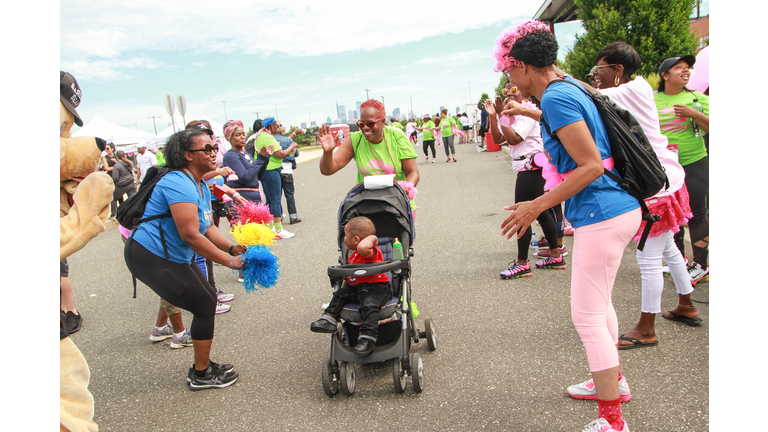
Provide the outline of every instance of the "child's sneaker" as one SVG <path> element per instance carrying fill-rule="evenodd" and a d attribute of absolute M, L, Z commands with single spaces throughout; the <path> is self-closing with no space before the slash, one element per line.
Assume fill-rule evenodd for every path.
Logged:
<path fill-rule="evenodd" d="M 215 314 L 222 314 L 227 312 L 231 310 L 231 307 L 232 306 L 221 303 L 217 303 Z"/>
<path fill-rule="evenodd" d="M 153 327 L 149 339 L 154 343 L 162 341 L 172 337 L 173 333 L 171 326 L 167 325 L 160 330 Z"/>
<path fill-rule="evenodd" d="M 625 420 L 621 420 L 623 424 L 621 429 L 614 429 L 606 419 L 601 417 L 596 420 L 585 426 L 582 432 L 630 432 L 627 424 Z"/>
<path fill-rule="evenodd" d="M 188 329 L 185 329 L 181 337 L 177 338 L 175 334 L 173 334 L 171 339 L 170 348 L 177 349 L 186 347 L 193 346 L 191 335 Z"/>
<path fill-rule="evenodd" d="M 536 267 L 540 269 L 566 269 L 567 267 L 566 263 L 562 257 L 554 258 L 550 256 L 540 261 L 536 262 Z"/>
<path fill-rule="evenodd" d="M 529 263 L 522 265 L 517 262 L 514 262 L 513 265 L 506 270 L 500 273 L 500 277 L 502 280 L 518 278 L 523 277 L 531 277 L 532 274 Z"/>
<path fill-rule="evenodd" d="M 275 239 L 286 239 L 294 237 L 294 234 L 289 232 L 284 229 L 283 229 L 277 232 L 276 231 L 276 235 Z"/>
<path fill-rule="evenodd" d="M 582 383 L 571 386 L 567 389 L 567 394 L 573 398 L 588 400 L 598 400 L 593 379 L 591 379 Z M 631 393 L 627 383 L 626 379 L 623 375 L 619 382 L 620 403 L 628 402 L 631 398 Z"/>
<path fill-rule="evenodd" d="M 707 268 L 703 268 L 699 263 L 695 262 L 688 267 L 688 272 L 690 276 L 691 280 L 694 284 L 708 277 L 709 269 Z"/>

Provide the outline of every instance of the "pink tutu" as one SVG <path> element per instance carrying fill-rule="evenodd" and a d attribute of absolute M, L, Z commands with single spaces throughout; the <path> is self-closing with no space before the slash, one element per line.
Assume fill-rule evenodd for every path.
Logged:
<path fill-rule="evenodd" d="M 685 183 L 680 189 L 671 195 L 659 198 L 655 197 L 644 200 L 651 214 L 658 215 L 661 219 L 653 224 L 650 232 L 649 237 L 654 237 L 671 230 L 675 233 L 679 232 L 680 227 L 688 223 L 689 219 L 693 217 L 690 207 L 689 200 L 689 195 Z M 640 226 L 636 234 L 633 239 L 634 242 L 638 242 L 645 227 L 646 222 L 642 221 Z"/>

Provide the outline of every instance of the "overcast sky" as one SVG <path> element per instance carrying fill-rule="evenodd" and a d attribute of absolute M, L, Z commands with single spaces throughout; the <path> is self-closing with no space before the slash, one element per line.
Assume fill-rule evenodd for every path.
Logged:
<path fill-rule="evenodd" d="M 178 2 L 61 0 L 60 67 L 76 76 L 84 95 L 78 110 L 86 124 L 96 115 L 123 126 L 154 132 L 153 115 L 159 132 L 171 124 L 162 102 L 164 94 L 185 96 L 187 104 L 186 120 L 204 117 L 223 123 L 227 119 L 238 119 L 250 126 L 254 119 L 275 116 L 290 125 L 335 118 L 336 103 L 355 110 L 355 104 L 368 96 L 384 101 L 388 115 L 397 107 L 405 114 L 412 108 L 416 115 L 438 112 L 440 105 L 452 110 L 478 100 L 483 92 L 491 94 L 500 76 L 493 71 L 492 54 L 498 34 L 515 20 L 531 18 L 544 1 L 462 2 L 451 8 L 449 1 L 439 5 L 397 1 L 381 2 L 293 0 L 279 3 L 262 1 Z M 561 60 L 582 27 L 576 22 L 556 26 Z"/>

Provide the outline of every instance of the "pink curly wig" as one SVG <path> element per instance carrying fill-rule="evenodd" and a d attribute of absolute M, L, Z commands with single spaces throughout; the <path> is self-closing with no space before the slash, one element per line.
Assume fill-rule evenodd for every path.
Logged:
<path fill-rule="evenodd" d="M 550 27 L 543 22 L 536 20 L 527 20 L 525 21 L 516 21 L 513 25 L 502 31 L 496 42 L 496 48 L 493 54 L 495 63 L 494 68 L 494 72 L 500 72 L 510 67 L 517 65 L 518 61 L 508 55 L 517 40 L 528 34 L 536 31 L 545 30 L 549 31 Z"/>

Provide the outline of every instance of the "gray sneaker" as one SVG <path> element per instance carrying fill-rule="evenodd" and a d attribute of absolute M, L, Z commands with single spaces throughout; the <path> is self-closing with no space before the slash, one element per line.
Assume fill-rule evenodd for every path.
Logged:
<path fill-rule="evenodd" d="M 160 330 L 156 330 L 158 329 L 153 327 L 153 328 L 149 338 L 154 343 L 162 341 L 172 337 L 173 333 L 172 326 L 167 325 Z"/>
<path fill-rule="evenodd" d="M 185 330 L 180 338 L 177 338 L 173 333 L 171 340 L 170 347 L 174 349 L 188 347 L 193 345 L 192 341 L 191 336 L 188 329 Z"/>

